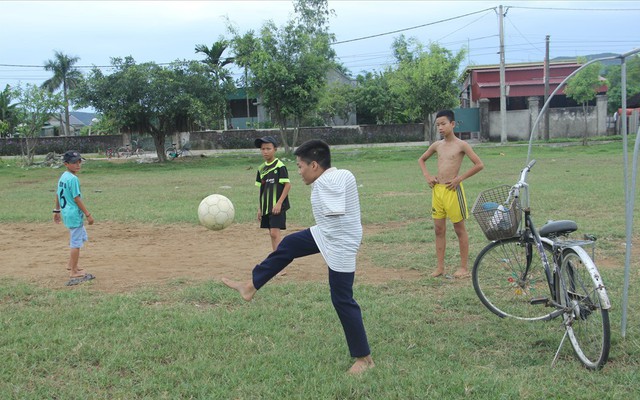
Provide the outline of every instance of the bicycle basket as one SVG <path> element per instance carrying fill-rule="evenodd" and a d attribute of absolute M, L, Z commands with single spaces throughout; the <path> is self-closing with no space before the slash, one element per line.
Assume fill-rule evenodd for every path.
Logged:
<path fill-rule="evenodd" d="M 481 228 L 488 240 L 495 240 L 504 239 L 516 236 L 521 220 L 521 212 L 516 198 L 508 199 L 511 186 L 503 185 L 481 192 L 478 196 L 472 208 L 472 212 Z"/>

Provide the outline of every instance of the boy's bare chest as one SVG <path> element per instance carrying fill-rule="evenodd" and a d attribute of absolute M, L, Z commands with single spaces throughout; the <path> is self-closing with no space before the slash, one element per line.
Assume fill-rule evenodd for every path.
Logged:
<path fill-rule="evenodd" d="M 460 147 L 454 144 L 442 144 L 438 149 L 438 159 L 441 161 L 447 162 L 460 160 L 464 155 Z"/>

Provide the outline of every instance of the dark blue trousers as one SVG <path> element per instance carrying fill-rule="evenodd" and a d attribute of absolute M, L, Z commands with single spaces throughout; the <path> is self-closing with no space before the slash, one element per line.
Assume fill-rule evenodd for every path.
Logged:
<path fill-rule="evenodd" d="M 361 309 L 353 297 L 353 286 L 355 273 L 343 273 L 334 271 L 328 268 L 331 299 L 342 325 L 350 352 L 352 357 L 363 357 L 371 354 L 362 318 Z M 319 253 L 318 248 L 309 229 L 286 235 L 275 251 L 253 269 L 253 284 L 255 288 L 259 289 L 275 276 L 295 259 L 306 256 Z"/>

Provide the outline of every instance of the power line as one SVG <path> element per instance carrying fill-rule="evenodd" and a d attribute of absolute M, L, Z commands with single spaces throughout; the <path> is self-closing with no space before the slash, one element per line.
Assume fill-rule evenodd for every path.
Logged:
<path fill-rule="evenodd" d="M 468 16 L 484 12 L 491 10 L 495 10 L 495 7 L 494 7 L 458 16 L 445 19 L 416 26 L 378 34 L 358 38 L 350 39 L 346 40 L 332 43 L 332 45 L 342 44 L 357 41 L 369 39 L 377 37 L 389 35 L 420 28 L 454 20 Z"/>

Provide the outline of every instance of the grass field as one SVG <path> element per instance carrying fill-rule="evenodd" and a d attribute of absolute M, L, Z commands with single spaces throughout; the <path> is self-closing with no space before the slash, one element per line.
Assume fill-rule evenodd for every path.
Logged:
<path fill-rule="evenodd" d="M 626 339 L 620 333 L 624 269 L 625 229 L 622 143 L 618 142 L 586 146 L 533 147 L 533 156 L 538 162 L 530 175 L 533 216 L 539 226 L 548 219 L 574 219 L 582 232 L 598 236 L 596 259 L 612 302 L 612 348 L 609 362 L 602 371 L 589 372 L 574 358 L 570 344 L 565 344 L 556 368 L 549 367 L 563 333 L 559 321 L 528 323 L 498 319 L 481 305 L 469 281 L 428 277 L 436 263 L 429 191 L 416 161 L 425 149 L 412 147 L 335 149 L 333 165 L 353 171 L 360 186 L 363 225 L 373 228 L 361 248 L 376 266 L 421 271 L 422 279 L 390 281 L 379 285 L 355 284 L 355 296 L 362 307 L 376 368 L 356 378 L 344 374 L 351 363 L 339 323 L 329 299 L 326 283 L 302 282 L 269 284 L 250 305 L 214 279 L 199 283 L 144 287 L 124 293 L 102 293 L 89 284 L 73 288 L 50 289 L 9 276 L 0 277 L 0 398 L 5 399 L 452 399 L 599 399 L 638 398 L 636 383 L 640 378 L 639 314 L 634 307 L 640 303 L 638 256 L 633 254 Z M 255 225 L 256 187 L 252 184 L 261 155 L 242 153 L 187 159 L 165 164 L 116 163 L 103 160 L 87 160 L 80 175 L 85 202 L 98 221 L 152 224 L 161 228 L 177 224 L 197 224 L 195 209 L 201 198 L 216 192 L 231 198 L 236 208 L 236 224 Z M 11 158 L 0 160 L 0 222 L 36 224 L 50 221 L 54 185 L 62 169 L 17 167 Z M 486 168 L 465 183 L 466 198 L 472 204 L 480 190 L 515 182 L 526 160 L 527 146 L 482 146 L 475 147 Z M 288 220 L 303 227 L 313 223 L 308 199 L 310 191 L 297 176 L 294 160 L 285 158 L 293 183 Z M 471 243 L 470 264 L 487 242 L 473 217 L 467 223 Z M 453 269 L 458 263 L 457 241 L 449 224 L 447 263 Z M 638 239 L 637 220 L 633 239 Z"/>

